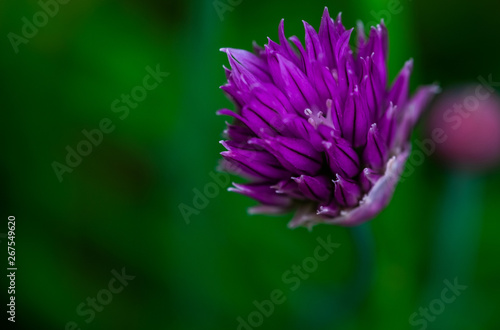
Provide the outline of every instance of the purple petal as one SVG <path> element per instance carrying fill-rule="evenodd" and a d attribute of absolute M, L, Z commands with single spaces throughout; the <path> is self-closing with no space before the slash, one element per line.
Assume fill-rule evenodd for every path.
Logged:
<path fill-rule="evenodd" d="M 277 57 L 277 51 L 273 50 L 273 48 L 271 45 L 271 39 L 269 43 L 269 44 L 265 45 L 265 52 L 269 70 L 269 72 L 273 80 L 275 85 L 282 90 L 284 90 L 280 87 L 284 85 L 284 83 L 283 78 L 281 74 L 281 71 L 279 63 Z"/>
<path fill-rule="evenodd" d="M 346 31 L 344 26 L 342 23 L 342 14 L 340 11 L 339 13 L 334 21 L 334 25 L 336 30 L 337 35 L 341 35 Z"/>
<path fill-rule="evenodd" d="M 331 180 L 326 177 L 322 176 L 313 177 L 305 175 L 301 175 L 301 176 L 297 178 L 293 178 L 295 182 L 297 182 L 300 190 L 306 197 L 312 200 L 321 201 L 328 201 L 330 198 L 332 187 Z"/>
<path fill-rule="evenodd" d="M 328 202 L 321 203 L 318 208 L 316 214 L 323 217 L 333 218 L 339 215 L 341 210 L 340 206 L 333 200 L 332 200 Z"/>
<path fill-rule="evenodd" d="M 397 130 L 395 138 L 395 145 L 401 145 L 405 143 L 409 137 L 412 130 L 420 117 L 421 114 L 434 95 L 439 92 L 440 88 L 436 85 L 431 85 L 427 86 L 424 86 L 418 89 L 414 96 L 402 110 L 400 117 L 400 121 Z"/>
<path fill-rule="evenodd" d="M 233 84 L 227 84 L 220 87 L 224 92 L 229 99 L 234 103 L 238 109 L 241 109 L 246 102 L 249 95 L 250 94 L 244 93 L 243 93 Z"/>
<path fill-rule="evenodd" d="M 364 77 L 361 85 L 362 91 L 367 101 L 367 105 L 370 115 L 371 113 L 370 120 L 372 121 L 377 120 L 380 116 L 381 111 L 380 110 L 382 103 L 386 96 L 385 85 L 381 80 L 380 74 L 378 69 L 376 69 L 372 55 L 368 58 L 362 60 L 363 64 L 363 71 Z"/>
<path fill-rule="evenodd" d="M 230 77 L 230 82 L 234 82 L 234 83 L 239 89 L 247 92 L 251 90 L 252 86 L 259 84 L 260 80 L 249 70 L 244 66 L 238 62 L 228 53 L 228 59 L 232 69 Z"/>
<path fill-rule="evenodd" d="M 290 177 L 290 172 L 283 168 L 274 156 L 266 151 L 262 150 L 238 148 L 232 146 L 227 142 L 221 142 L 228 150 L 221 153 L 225 160 L 233 165 L 229 170 L 233 173 L 238 172 L 238 174 L 246 174 L 254 178 L 274 180 L 282 178 Z M 227 163 L 226 167 L 230 165 Z"/>
<path fill-rule="evenodd" d="M 330 16 L 327 8 L 325 7 L 320 26 L 319 33 L 319 37 L 322 45 L 325 52 L 327 66 L 331 69 L 336 68 L 335 47 L 338 37 L 335 29 L 333 20 Z"/>
<path fill-rule="evenodd" d="M 258 57 L 254 54 L 245 50 L 228 48 L 224 48 L 220 50 L 227 53 L 228 57 L 234 58 L 238 62 L 257 78 L 264 82 L 269 82 L 271 79 L 268 73 L 267 63 Z"/>
<path fill-rule="evenodd" d="M 367 195 L 361 200 L 359 205 L 351 210 L 341 211 L 340 215 L 329 219 L 319 216 L 306 207 L 303 207 L 295 216 L 289 224 L 289 228 L 295 228 L 299 226 L 306 226 L 310 228 L 316 224 L 323 223 L 345 226 L 355 226 L 372 219 L 386 207 L 390 201 L 394 192 L 396 185 L 404 168 L 405 163 L 408 157 L 410 146 L 406 145 L 403 152 L 391 158 L 388 162 L 386 171 L 383 175 L 375 184 Z"/>
<path fill-rule="evenodd" d="M 358 186 L 354 180 L 346 179 L 342 178 L 341 176 L 337 174 L 337 180 L 333 181 L 335 186 L 334 192 L 334 196 L 337 203 L 343 206 L 348 207 L 353 207 L 357 205 L 362 194 L 361 188 Z"/>
<path fill-rule="evenodd" d="M 290 132 L 292 132 L 295 137 L 303 139 L 311 143 L 312 146 L 318 151 L 323 151 L 322 138 L 318 132 L 312 124 L 308 121 L 303 118 L 296 115 L 289 115 L 284 118 L 284 122 Z"/>
<path fill-rule="evenodd" d="M 301 62 L 301 60 L 288 41 L 285 35 L 284 28 L 284 20 L 283 18 L 280 22 L 279 27 L 279 38 L 281 49 L 280 48 L 280 53 L 285 56 L 288 60 L 292 61 L 295 65 L 300 66 Z"/>
<path fill-rule="evenodd" d="M 352 177 L 356 176 L 359 172 L 359 158 L 355 150 L 345 141 L 340 139 L 339 139 L 334 142 L 323 142 L 325 149 L 326 157 L 328 164 L 330 168 L 334 173 L 342 175 L 344 177 Z"/>
<path fill-rule="evenodd" d="M 299 113 L 305 109 L 319 106 L 318 95 L 305 75 L 297 66 L 279 54 L 276 55 L 278 60 L 283 83 L 282 90 L 284 90 L 286 95 L 290 98 L 290 102 L 295 106 Z"/>
<path fill-rule="evenodd" d="M 329 100 L 328 99 L 326 103 L 327 107 L 327 111 L 326 122 L 335 128 L 338 132 L 342 133 L 342 112 L 343 112 L 338 99 L 333 100 L 335 101 Z"/>
<path fill-rule="evenodd" d="M 386 66 L 388 50 L 388 36 L 387 30 L 383 21 L 381 22 L 382 23 L 371 29 L 374 31 L 373 39 L 374 38 L 373 54 L 375 66 L 380 74 L 381 82 L 385 85 L 387 81 L 387 66 Z"/>
<path fill-rule="evenodd" d="M 223 67 L 225 73 L 226 79 L 230 79 L 231 71 L 232 70 L 228 69 L 224 64 Z"/>
<path fill-rule="evenodd" d="M 313 60 L 310 64 L 311 70 L 311 74 L 307 76 L 314 86 L 322 102 L 328 99 L 335 99 L 339 98 L 337 84 L 331 72 L 328 68 L 321 64 L 317 61 Z"/>
<path fill-rule="evenodd" d="M 362 98 L 357 87 L 356 87 L 353 92 L 348 96 L 343 114 L 342 123 L 342 131 L 344 138 L 348 141 L 355 147 L 359 147 L 365 145 L 369 127 L 366 103 Z"/>
<path fill-rule="evenodd" d="M 365 31 L 363 22 L 361 21 L 357 21 L 356 27 L 357 37 L 357 41 L 356 46 L 358 50 L 357 54 L 359 58 L 360 53 L 365 46 L 366 48 L 366 43 L 367 43 Z"/>
<path fill-rule="evenodd" d="M 284 115 L 288 113 L 292 107 L 287 97 L 283 94 L 279 88 L 272 84 L 267 84 L 265 83 L 255 87 L 252 91 L 253 93 L 253 99 L 255 99 L 259 102 L 267 107 L 271 108 L 282 115 Z"/>
<path fill-rule="evenodd" d="M 325 151 L 325 143 L 335 141 L 339 139 L 341 139 L 341 133 L 332 127 L 330 126 L 322 124 L 318 126 L 317 130 L 322 138 L 323 138 L 323 141 L 321 141 L 321 145 L 322 145 L 321 151 Z"/>
<path fill-rule="evenodd" d="M 252 139 L 248 142 L 257 144 L 263 147 L 276 157 L 284 167 L 293 172 L 303 174 L 314 175 L 318 173 L 322 165 L 322 160 L 321 153 L 315 150 L 310 143 L 301 139 L 291 138 L 278 136 L 274 138 L 270 137 L 263 139 Z"/>
<path fill-rule="evenodd" d="M 367 144 L 363 152 L 362 158 L 364 162 L 372 168 L 376 170 L 380 170 L 385 166 L 388 156 L 388 149 L 384 141 L 380 135 L 376 124 L 372 124 L 368 134 L 367 140 Z"/>
<path fill-rule="evenodd" d="M 263 59 L 262 56 L 265 52 L 264 48 L 260 46 L 254 41 L 252 43 L 253 48 L 253 52 L 260 58 Z"/>
<path fill-rule="evenodd" d="M 341 95 L 345 95 L 345 94 L 349 89 L 349 76 L 353 76 L 352 65 L 352 55 L 349 46 L 349 40 L 353 29 L 344 32 L 339 38 L 335 47 L 335 53 L 334 55 L 337 65 L 338 83 Z"/>
<path fill-rule="evenodd" d="M 308 59 L 310 61 L 316 61 L 322 65 L 326 65 L 325 53 L 321 44 L 320 39 L 314 28 L 309 24 L 307 22 L 303 21 L 304 28 L 306 33 L 305 36 L 305 42 Z"/>
<path fill-rule="evenodd" d="M 240 143 L 247 142 L 249 138 L 255 137 L 255 135 L 251 130 L 244 126 L 240 125 L 231 124 L 227 122 L 226 123 L 227 128 L 224 131 L 224 135 L 229 139 L 235 142 Z"/>
<path fill-rule="evenodd" d="M 388 46 L 387 29 L 383 23 L 375 27 L 371 27 L 370 32 L 369 40 L 359 49 L 358 57 L 366 59 L 373 56 L 373 67 L 372 71 L 377 77 L 379 82 L 385 87 L 387 83 L 387 68 L 386 64 L 387 60 Z"/>
<path fill-rule="evenodd" d="M 303 71 L 307 76 L 311 76 L 312 72 L 310 71 L 312 70 L 310 61 L 308 61 L 308 59 L 306 51 L 300 40 L 297 36 L 293 36 L 288 39 L 297 47 L 297 48 L 299 52 L 299 65 L 297 65 L 299 69 Z"/>
<path fill-rule="evenodd" d="M 406 146 L 405 150 L 400 154 L 391 158 L 388 162 L 386 171 L 382 177 L 378 180 L 370 191 L 361 201 L 359 206 L 351 210 L 343 212 L 340 216 L 324 222 L 345 226 L 355 226 L 372 219 L 379 213 L 389 204 L 409 154 L 410 147 Z"/>
<path fill-rule="evenodd" d="M 268 184 L 245 184 L 247 185 L 233 183 L 234 187 L 228 188 L 228 191 L 236 192 L 254 199 L 265 205 L 270 205 L 282 207 L 288 207 L 292 203 L 291 199 L 282 195 L 277 194 Z"/>
<path fill-rule="evenodd" d="M 398 108 L 391 102 L 388 107 L 388 108 L 380 119 L 379 124 L 380 130 L 379 130 L 381 137 L 385 140 L 387 145 L 389 149 L 393 149 L 395 138 L 397 132 L 398 124 Z"/>
<path fill-rule="evenodd" d="M 389 93 L 389 100 L 395 105 L 399 107 L 405 104 L 408 98 L 409 86 L 409 82 L 413 65 L 413 60 L 411 59 L 406 62 L 403 68 L 398 75 Z"/>
<path fill-rule="evenodd" d="M 258 136 L 262 136 L 264 134 L 271 135 L 275 135 L 280 133 L 280 128 L 283 127 L 279 125 L 279 121 L 274 120 L 277 116 L 276 114 L 268 111 L 267 112 L 265 108 L 257 106 L 253 105 L 245 105 L 241 111 L 241 115 L 237 117 L 233 115 L 232 116 L 240 120 L 248 127 Z M 276 127 L 271 124 L 272 122 L 276 124 Z M 232 115 L 226 112 L 225 114 Z M 219 113 L 223 113 L 220 110 Z"/>
<path fill-rule="evenodd" d="M 296 182 L 292 179 L 287 179 L 279 182 L 275 185 L 271 186 L 271 188 L 276 190 L 276 193 L 285 195 L 295 199 L 305 199 L 304 195 L 302 193 L 299 188 L 298 183 Z"/>
<path fill-rule="evenodd" d="M 374 185 L 374 184 L 383 176 L 372 169 L 368 168 L 365 168 L 361 173 L 359 179 L 359 181 L 364 192 L 369 192 L 370 190 Z"/>

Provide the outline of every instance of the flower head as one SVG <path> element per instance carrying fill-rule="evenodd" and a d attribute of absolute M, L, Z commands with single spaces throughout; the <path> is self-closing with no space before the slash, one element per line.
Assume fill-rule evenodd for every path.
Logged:
<path fill-rule="evenodd" d="M 387 87 L 387 31 L 383 23 L 372 28 L 367 39 L 361 25 L 358 29 L 357 49 L 354 53 L 348 45 L 353 29 L 346 30 L 341 22 L 340 14 L 334 21 L 325 7 L 319 33 L 305 21 L 305 48 L 296 36 L 286 40 L 283 21 L 279 24 L 279 44 L 271 40 L 262 48 L 255 44 L 253 53 L 237 49 L 222 49 L 227 53 L 231 69 L 225 68 L 228 83 L 221 87 L 236 105 L 236 111 L 222 109 L 217 113 L 234 117 L 234 122 L 228 125 L 225 134 L 228 140 L 221 143 L 228 150 L 221 153 L 224 158 L 222 168 L 248 178 L 250 182 L 246 184 L 235 184 L 230 190 L 255 198 L 261 204 L 250 209 L 251 213 L 281 213 L 296 210 L 289 227 L 310 226 L 319 223 L 327 223 L 350 226 L 370 220 L 389 203 L 410 149 L 409 136 L 425 105 L 437 90 L 436 86 L 421 87 L 409 100 L 409 80 L 413 64 L 411 60 L 406 63 L 390 88 Z"/>

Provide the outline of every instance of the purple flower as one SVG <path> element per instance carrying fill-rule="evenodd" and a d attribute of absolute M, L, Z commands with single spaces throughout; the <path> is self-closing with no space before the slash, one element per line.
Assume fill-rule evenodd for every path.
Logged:
<path fill-rule="evenodd" d="M 438 88 L 434 85 L 422 87 L 409 99 L 409 80 L 413 64 L 411 60 L 406 63 L 390 88 L 387 85 L 387 31 L 383 23 L 371 28 L 369 38 L 365 37 L 363 27 L 359 26 L 356 51 L 350 49 L 349 42 L 353 29 L 347 30 L 342 26 L 340 15 L 333 21 L 325 7 L 319 33 L 305 21 L 305 48 L 295 35 L 287 41 L 282 20 L 279 26 L 279 44 L 270 40 L 264 48 L 254 45 L 254 53 L 237 49 L 221 49 L 228 54 L 231 70 L 225 68 L 228 83 L 221 87 L 236 106 L 236 111 L 222 109 L 217 113 L 234 117 L 234 123 L 228 124 L 225 133 L 228 140 L 222 142 L 227 151 L 222 152 L 223 159 L 222 168 L 250 179 L 248 184 L 235 184 L 230 190 L 255 198 L 261 204 L 250 209 L 250 213 L 282 213 L 296 210 L 289 227 L 308 226 L 324 223 L 352 226 L 372 219 L 389 203 L 410 150 L 409 136 L 423 109 Z"/>

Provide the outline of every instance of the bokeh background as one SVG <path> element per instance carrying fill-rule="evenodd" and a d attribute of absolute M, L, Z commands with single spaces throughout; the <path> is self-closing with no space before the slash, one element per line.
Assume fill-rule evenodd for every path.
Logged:
<path fill-rule="evenodd" d="M 37 1 L 5 0 L 0 1 L 0 68 L 2 161 L 0 175 L 3 203 L 0 234 L 7 233 L 7 214 L 16 216 L 17 298 L 17 329 L 64 329 L 71 320 L 82 329 L 238 329 L 238 316 L 246 320 L 256 308 L 252 302 L 266 300 L 276 288 L 287 297 L 257 328 L 272 329 L 425 329 L 409 323 L 410 316 L 439 297 L 447 279 L 468 287 L 428 325 L 428 329 L 498 329 L 500 325 L 499 171 L 469 174 L 455 171 L 428 156 L 398 188 L 390 206 L 368 225 L 353 230 L 322 225 L 310 232 L 302 228 L 291 230 L 285 226 L 290 217 L 247 216 L 246 208 L 255 203 L 248 198 L 221 189 L 198 214 L 192 215 L 187 223 L 179 211 L 179 204 L 193 205 L 194 189 L 204 190 L 219 159 L 221 133 L 226 119 L 215 115 L 216 109 L 232 106 L 218 87 L 226 82 L 222 66 L 228 62 L 220 47 L 251 48 L 252 40 L 264 45 L 268 36 L 277 41 L 278 22 L 284 17 L 287 35 L 303 36 L 302 19 L 318 28 L 324 6 L 328 6 L 332 15 L 342 10 L 344 24 L 350 28 L 358 19 L 373 22 L 383 10 L 390 37 L 389 73 L 393 78 L 408 58 L 415 58 L 412 91 L 420 84 L 438 81 L 443 88 L 466 82 L 477 83 L 478 75 L 500 81 L 500 29 L 498 25 L 499 2 L 495 0 L 458 1 L 402 0 L 329 1 L 225 0 L 177 0 L 69 1 L 15 52 L 7 34 L 21 34 L 24 16 L 30 21 L 41 8 Z M 109 118 L 115 127 L 71 173 L 64 173 L 60 183 L 52 167 L 54 161 L 64 164 L 68 146 L 74 148 L 85 138 L 81 131 L 96 129 L 103 118 Z M 330 238 L 341 246 L 293 291 L 282 279 L 282 274 L 312 255 L 319 238 Z M 89 322 L 77 312 L 77 306 L 107 287 L 114 269 L 136 277 Z M 148 70 L 157 66 L 170 74 L 122 120 L 111 104 L 143 82 Z M 425 139 L 425 117 L 412 138 Z M 5 275 L 1 277 L 3 307 L 7 303 Z M 0 248 L 6 251 L 6 236 L 0 236 Z M 386 16 L 392 7 L 398 12 Z"/>

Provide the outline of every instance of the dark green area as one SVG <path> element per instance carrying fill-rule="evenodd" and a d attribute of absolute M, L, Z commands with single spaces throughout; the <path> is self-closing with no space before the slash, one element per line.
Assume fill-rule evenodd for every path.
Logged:
<path fill-rule="evenodd" d="M 218 144 L 226 118 L 215 116 L 217 108 L 232 107 L 218 87 L 226 82 L 222 66 L 228 62 L 220 47 L 251 49 L 253 39 L 262 46 L 269 37 L 277 41 L 278 22 L 284 17 L 287 35 L 297 35 L 303 40 L 302 19 L 318 28 L 325 4 L 333 15 L 342 10 L 345 26 L 354 26 L 357 19 L 374 22 L 376 13 L 392 8 L 395 13 L 385 17 L 390 35 L 390 77 L 394 77 L 408 58 L 415 58 L 412 88 L 437 81 L 445 88 L 458 82 L 476 82 L 479 75 L 500 81 L 499 1 L 491 0 L 442 2 L 426 0 L 380 1 L 335 1 L 219 0 L 232 8 L 219 16 L 213 1 L 137 1 L 69 1 L 15 52 L 8 37 L 9 33 L 22 34 L 23 16 L 30 21 L 41 8 L 37 1 L 3 0 L 0 4 L 0 85 L 2 114 L 0 136 L 3 148 L 0 176 L 3 200 L 0 234 L 7 232 L 7 215 L 16 215 L 16 253 L 18 270 L 16 279 L 17 327 L 21 329 L 64 329 L 68 321 L 75 321 L 83 329 L 237 329 L 239 315 L 245 319 L 256 309 L 252 302 L 270 299 L 270 293 L 278 288 L 286 298 L 257 329 L 420 329 L 409 324 L 410 315 L 441 296 L 445 278 L 452 282 L 455 277 L 469 287 L 436 318 L 427 329 L 499 329 L 499 201 L 500 172 L 483 173 L 479 181 L 455 186 L 473 188 L 483 197 L 469 199 L 467 193 L 458 194 L 455 203 L 444 197 L 454 174 L 427 157 L 422 165 L 407 169 L 413 174 L 399 185 L 390 206 L 368 225 L 353 233 L 350 229 L 322 225 L 309 232 L 305 229 L 289 230 L 286 226 L 290 217 L 247 216 L 246 209 L 254 201 L 222 189 L 187 225 L 179 210 L 179 204 L 193 205 L 194 189 L 202 190 L 210 183 L 223 147 Z M 81 130 L 94 130 L 107 117 L 115 128 L 69 173 L 64 173 L 60 183 L 52 166 L 53 162 L 64 164 L 68 146 L 74 149 L 85 137 Z M 281 279 L 284 273 L 313 255 L 319 238 L 342 244 L 295 290 Z M 113 270 L 123 270 L 136 277 L 86 324 L 89 314 L 79 315 L 76 307 L 109 286 Z M 468 221 L 478 222 L 479 241 L 472 240 L 474 255 L 466 254 L 462 266 L 448 239 L 470 243 L 467 231 L 446 218 L 447 229 L 440 225 L 444 204 L 452 214 L 481 210 Z M 112 111 L 113 102 L 143 83 L 148 67 L 157 68 L 170 74 L 127 114 Z M 5 275 L 2 269 L 2 306 L 7 303 Z M 413 139 L 425 139 L 421 126 Z M 1 236 L 0 248 L 5 251 L 7 240 Z M 467 277 L 461 278 L 461 269 L 468 269 Z"/>

